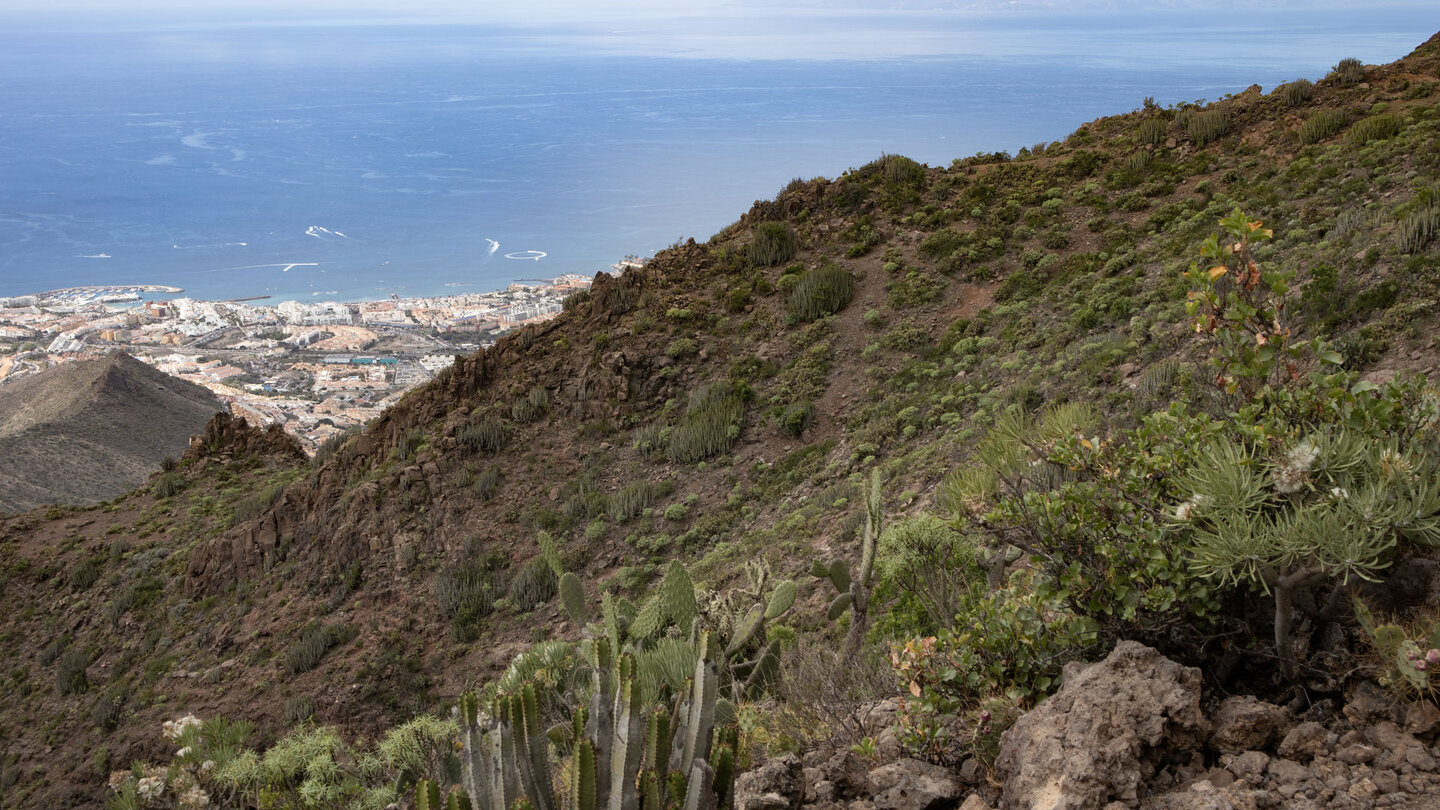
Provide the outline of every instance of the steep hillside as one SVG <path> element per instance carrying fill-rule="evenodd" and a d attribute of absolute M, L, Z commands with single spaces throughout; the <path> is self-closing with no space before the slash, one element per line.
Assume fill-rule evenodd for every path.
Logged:
<path fill-rule="evenodd" d="M 166 754 L 158 723 L 187 712 L 248 718 L 270 736 L 305 716 L 361 734 L 450 702 L 539 639 L 579 634 L 560 608 L 536 536 L 552 535 L 566 569 L 580 573 L 592 605 L 603 591 L 640 598 L 674 557 L 712 592 L 740 580 L 744 562 L 765 561 L 784 576 L 801 578 L 813 557 L 856 550 L 864 479 L 878 468 L 889 516 L 933 506 L 936 486 L 1007 407 L 1093 401 L 1117 428 L 1181 395 L 1203 398 L 1210 389 L 1186 312 L 1184 270 L 1235 205 L 1276 229 L 1258 257 L 1298 273 L 1297 330 L 1331 338 L 1354 368 L 1374 378 L 1440 367 L 1434 335 L 1440 271 L 1440 36 L 1392 66 L 1350 67 L 1320 81 L 1245 91 L 1205 107 L 1147 108 L 1087 123 L 1062 142 L 967 158 L 937 169 L 891 154 L 832 179 L 798 179 L 705 243 L 678 244 L 617 279 L 603 275 L 554 322 L 510 336 L 409 395 L 365 430 L 326 447 L 308 466 L 282 454 L 237 451 L 224 440 L 105 508 L 9 520 L 1 543 L 7 704 L 0 713 L 7 798 L 24 805 L 96 806 L 109 768 Z M 807 640 L 834 632 L 819 616 L 831 593 L 803 578 L 799 610 L 787 622 Z M 451 597 L 460 581 L 482 583 L 464 610 Z"/>
<path fill-rule="evenodd" d="M 177 458 L 214 413 L 224 410 L 224 405 L 208 390 L 157 371 L 125 353 L 115 353 L 102 358 L 65 364 L 0 388 L 0 456 L 7 460 L 0 474 L 0 511 L 18 512 L 49 504 L 89 505 L 128 492 L 140 483 L 168 457 Z"/>

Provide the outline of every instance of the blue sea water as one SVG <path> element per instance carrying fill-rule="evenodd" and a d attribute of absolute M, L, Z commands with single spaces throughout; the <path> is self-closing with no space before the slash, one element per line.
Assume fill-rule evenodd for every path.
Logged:
<path fill-rule="evenodd" d="M 170 284 L 201 298 L 350 299 L 492 290 L 517 279 L 599 271 L 627 254 L 647 255 L 686 236 L 704 240 L 796 176 L 834 176 L 890 152 L 939 166 L 979 151 L 1009 150 L 1063 137 L 1088 119 L 1136 109 L 1147 95 L 1166 105 L 1321 75 L 1343 56 L 1384 63 L 1403 56 L 1436 30 L 1440 14 L 1421 10 L 1389 15 L 1356 12 L 1250 18 L 1243 24 L 1191 16 L 1030 20 L 938 18 L 849 30 L 848 52 L 810 52 L 797 40 L 794 59 L 746 50 L 741 40 L 616 39 L 592 32 L 469 25 L 243 25 L 106 28 L 20 27 L 0 33 L 0 296 L 85 284 Z M 906 58 L 907 36 L 923 46 Z"/>

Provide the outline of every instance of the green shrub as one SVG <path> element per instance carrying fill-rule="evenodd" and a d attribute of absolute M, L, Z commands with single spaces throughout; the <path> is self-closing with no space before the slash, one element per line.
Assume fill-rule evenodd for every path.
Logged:
<path fill-rule="evenodd" d="M 698 352 L 698 346 L 695 340 L 689 337 L 679 337 L 672 341 L 665 350 L 665 354 L 670 357 L 680 359 L 690 357 Z"/>
<path fill-rule="evenodd" d="M 1281 97 L 1288 106 L 1295 107 L 1302 105 L 1313 97 L 1314 91 L 1314 83 L 1304 78 L 1282 85 L 1278 90 Z"/>
<path fill-rule="evenodd" d="M 56 689 L 58 694 L 63 695 L 82 693 L 90 687 L 87 672 L 90 661 L 89 655 L 83 650 L 79 648 L 71 648 L 59 656 L 56 672 Z"/>
<path fill-rule="evenodd" d="M 73 640 L 68 634 L 53 639 L 42 648 L 37 655 L 37 660 L 40 666 L 47 667 L 54 663 L 71 644 Z"/>
<path fill-rule="evenodd" d="M 510 583 L 509 594 L 520 612 L 528 613 L 554 596 L 558 590 L 558 578 L 550 564 L 542 556 L 537 556 L 526 563 Z"/>
<path fill-rule="evenodd" d="M 289 674 L 296 675 L 314 669 L 328 651 L 354 637 L 355 632 L 341 625 L 320 624 L 311 622 L 302 632 L 298 639 L 287 648 L 283 658 L 284 667 Z"/>
<path fill-rule="evenodd" d="M 456 438 L 459 446 L 470 453 L 493 453 L 503 447 L 506 439 L 506 432 L 502 421 L 494 414 L 486 414 L 473 419 L 458 430 Z"/>
<path fill-rule="evenodd" d="M 930 344 L 930 335 L 928 330 L 911 318 L 906 318 L 900 321 L 880 338 L 880 343 L 884 348 L 896 351 L 914 351 Z"/>
<path fill-rule="evenodd" d="M 1137 130 L 1137 139 L 1141 145 L 1158 145 L 1165 141 L 1168 128 L 1167 122 L 1158 118 L 1150 118 L 1141 122 Z"/>
<path fill-rule="evenodd" d="M 671 432 L 666 450 L 667 456 L 671 461 L 684 462 L 699 461 L 729 450 L 739 437 L 745 410 L 744 402 L 731 384 L 724 382 L 714 382 L 692 392 L 684 415 Z"/>
<path fill-rule="evenodd" d="M 1360 60 L 1353 58 L 1347 58 L 1342 60 L 1333 68 L 1326 78 L 1343 85 L 1352 85 L 1360 83 L 1365 77 L 1365 66 Z"/>
<path fill-rule="evenodd" d="M 511 404 L 511 418 L 517 422 L 529 422 L 535 420 L 543 414 L 543 410 L 534 407 L 528 399 L 524 398 L 518 398 Z"/>
<path fill-rule="evenodd" d="M 481 469 L 476 476 L 474 486 L 476 496 L 482 500 L 488 500 L 493 496 L 498 487 L 500 476 L 499 468 L 492 466 Z"/>
<path fill-rule="evenodd" d="M 784 432 L 792 436 L 799 437 L 813 424 L 815 416 L 815 408 L 812 402 L 808 401 L 791 404 L 782 411 L 777 420 L 780 427 Z"/>
<path fill-rule="evenodd" d="M 884 240 L 881 233 L 869 223 L 863 223 L 853 230 L 855 242 L 846 250 L 846 257 L 855 258 L 865 255 Z"/>
<path fill-rule="evenodd" d="M 634 288 L 619 280 L 607 285 L 603 291 L 602 304 L 612 315 L 621 315 L 627 313 L 633 309 L 639 299 L 639 295 Z"/>
<path fill-rule="evenodd" d="M 880 161 L 882 176 L 885 182 L 891 184 L 916 184 L 923 181 L 925 174 L 924 167 L 914 160 L 902 155 L 884 155 Z"/>
<path fill-rule="evenodd" d="M 177 471 L 164 473 L 157 477 L 151 485 L 151 490 L 155 497 L 161 499 L 173 497 L 183 491 L 186 486 L 186 480 L 183 474 Z"/>
<path fill-rule="evenodd" d="M 591 297 L 591 292 L 588 288 L 572 292 L 563 299 L 562 304 L 563 311 L 567 313 L 571 313 L 590 303 Z"/>
<path fill-rule="evenodd" d="M 1203 146 L 1216 140 L 1231 132 L 1231 120 L 1227 109 L 1211 109 L 1201 112 L 1194 112 L 1185 117 L 1185 129 L 1192 142 L 1197 146 Z"/>
<path fill-rule="evenodd" d="M 768 221 L 759 224 L 756 228 L 754 237 L 747 251 L 748 258 L 755 264 L 761 266 L 773 266 L 790 260 L 795 255 L 797 248 L 797 238 L 795 230 L 789 223 L 780 221 Z"/>
<path fill-rule="evenodd" d="M 293 726 L 310 719 L 314 714 L 314 701 L 309 695 L 298 695 L 287 700 L 284 708 L 283 723 L 287 726 Z"/>
<path fill-rule="evenodd" d="M 665 508 L 663 515 L 666 520 L 676 522 L 685 520 L 689 515 L 689 509 L 684 503 L 674 503 Z"/>
<path fill-rule="evenodd" d="M 874 599 L 891 605 L 888 616 L 877 625 L 877 634 L 888 637 L 931 635 L 953 624 L 957 615 L 967 615 L 988 591 L 985 559 L 972 538 L 966 537 L 948 522 L 928 513 L 903 518 L 888 525 L 879 538 L 876 551 L 877 584 Z"/>
<path fill-rule="evenodd" d="M 1431 205 L 1414 212 L 1403 220 L 1398 227 L 1396 236 L 1397 245 L 1401 252 L 1408 254 L 1418 254 L 1425 250 L 1428 244 L 1440 236 L 1440 205 Z"/>
<path fill-rule="evenodd" d="M 312 466 L 318 467 L 323 465 L 338 449 L 358 432 L 352 429 L 332 434 L 320 445 L 312 459 Z"/>
<path fill-rule="evenodd" d="M 497 572 L 489 569 L 480 559 L 468 558 L 444 568 L 436 574 L 433 584 L 435 602 L 442 616 L 449 621 L 460 617 L 467 621 L 473 621 L 492 613 L 499 589 Z"/>
<path fill-rule="evenodd" d="M 113 683 L 97 696 L 90 709 L 90 718 L 95 727 L 104 732 L 114 731 L 118 724 L 129 696 L 128 686 L 124 682 Z"/>
<path fill-rule="evenodd" d="M 892 647 L 891 662 L 900 683 L 908 685 L 915 699 L 907 699 L 896 721 L 900 742 L 914 754 L 934 762 L 952 764 L 972 755 L 984 763 L 994 761 L 1000 736 L 1021 712 L 1057 688 L 1064 662 L 1082 657 L 1099 642 L 1094 623 L 1067 613 L 1058 602 L 1041 597 L 1020 575 L 1010 586 L 993 591 L 955 618 L 954 630 L 948 627 L 931 636 Z"/>
<path fill-rule="evenodd" d="M 97 581 L 103 571 L 103 557 L 85 556 L 75 563 L 68 572 L 67 579 L 70 586 L 78 590 L 86 590 Z"/>
<path fill-rule="evenodd" d="M 1351 143 L 1357 145 L 1364 145 L 1373 141 L 1387 139 L 1393 137 L 1399 133 L 1403 127 L 1403 123 L 1399 116 L 1392 114 L 1380 114 L 1361 120 L 1347 133 L 1347 140 Z"/>
<path fill-rule="evenodd" d="M 402 460 L 409 459 L 426 440 L 423 430 L 415 429 L 408 432 L 401 436 L 397 443 L 394 452 L 396 458 Z"/>
<path fill-rule="evenodd" d="M 789 310 L 799 321 L 810 321 L 840 312 L 850 302 L 854 291 L 854 279 L 848 270 L 834 264 L 827 263 L 804 274 L 791 292 L 789 299 Z"/>
<path fill-rule="evenodd" d="M 616 523 L 623 523 L 641 514 L 643 510 L 653 505 L 658 499 L 668 493 L 671 488 L 665 484 L 654 483 L 647 481 L 635 481 L 628 484 L 610 497 L 608 513 Z"/>
<path fill-rule="evenodd" d="M 237 502 L 232 509 L 230 525 L 238 525 L 258 517 L 271 507 L 279 498 L 284 489 L 284 483 L 276 482 L 262 488 Z"/>
<path fill-rule="evenodd" d="M 110 599 L 106 604 L 102 612 L 102 618 L 112 627 L 117 627 L 121 618 L 132 608 L 138 599 L 137 590 L 133 582 L 123 582 L 114 591 Z"/>
<path fill-rule="evenodd" d="M 901 278 L 887 284 L 888 302 L 891 307 L 897 309 L 905 309 L 935 302 L 941 298 L 948 283 L 948 279 L 918 270 L 910 270 Z"/>
<path fill-rule="evenodd" d="M 1046 248 L 1052 250 L 1063 250 L 1069 247 L 1070 243 L 1070 238 L 1068 232 L 1061 227 L 1057 227 L 1046 231 L 1041 237 L 1041 244 Z"/>
<path fill-rule="evenodd" d="M 1408 100 L 1415 100 L 1429 97 L 1433 92 L 1437 86 L 1437 82 L 1421 82 L 1410 85 L 1401 96 Z"/>
<path fill-rule="evenodd" d="M 1349 126 L 1353 119 L 1349 110 L 1343 109 L 1326 108 L 1317 111 L 1306 120 L 1299 130 L 1300 141 L 1304 144 L 1313 144 L 1329 138 L 1339 133 Z"/>

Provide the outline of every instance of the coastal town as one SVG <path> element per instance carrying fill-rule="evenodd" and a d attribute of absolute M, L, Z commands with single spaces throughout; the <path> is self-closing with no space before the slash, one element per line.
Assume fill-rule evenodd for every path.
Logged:
<path fill-rule="evenodd" d="M 183 289 L 154 285 L 85 286 L 0 299 L 0 385 L 69 361 L 123 351 L 173 375 L 208 388 L 228 405 L 232 413 L 259 425 L 281 424 L 312 452 L 329 437 L 374 418 L 409 389 L 428 380 L 461 355 L 489 345 L 505 332 L 557 316 L 567 296 L 591 286 L 587 277 L 570 274 L 547 280 L 528 280 L 488 293 L 356 302 L 313 302 L 206 301 L 183 297 Z M 611 268 L 619 273 L 640 263 L 628 260 Z"/>

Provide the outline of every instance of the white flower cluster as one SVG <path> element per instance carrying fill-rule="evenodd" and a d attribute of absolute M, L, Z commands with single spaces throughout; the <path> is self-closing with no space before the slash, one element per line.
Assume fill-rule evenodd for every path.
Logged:
<path fill-rule="evenodd" d="M 1379 465 L 1381 474 L 1387 479 L 1409 476 L 1412 471 L 1412 467 L 1409 460 L 1392 448 L 1387 448 L 1380 453 Z"/>
<path fill-rule="evenodd" d="M 164 775 L 152 775 L 139 778 L 137 785 L 137 794 L 147 802 L 158 799 L 164 792 L 166 784 Z"/>
<path fill-rule="evenodd" d="M 210 798 L 207 793 L 197 785 L 191 787 L 179 796 L 180 806 L 188 808 L 200 808 L 207 807 L 210 803 Z"/>
<path fill-rule="evenodd" d="M 117 770 L 110 773 L 107 784 L 112 791 L 119 792 L 133 777 L 132 771 L 128 770 Z"/>
<path fill-rule="evenodd" d="M 1175 513 L 1176 519 L 1180 521 L 1189 521 L 1195 509 L 1207 503 L 1210 499 L 1206 496 L 1199 494 L 1194 494 L 1187 500 L 1176 506 Z"/>
<path fill-rule="evenodd" d="M 1294 447 L 1287 455 L 1286 462 L 1275 472 L 1275 490 L 1283 495 L 1298 492 L 1309 481 L 1309 473 L 1319 454 L 1319 449 L 1307 440 Z"/>
<path fill-rule="evenodd" d="M 162 731 L 167 738 L 173 741 L 178 741 L 188 728 L 201 726 L 203 721 L 192 714 L 188 714 L 180 718 L 162 723 Z"/>

